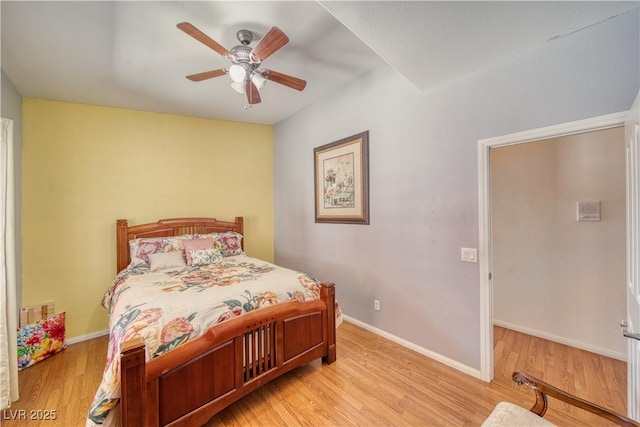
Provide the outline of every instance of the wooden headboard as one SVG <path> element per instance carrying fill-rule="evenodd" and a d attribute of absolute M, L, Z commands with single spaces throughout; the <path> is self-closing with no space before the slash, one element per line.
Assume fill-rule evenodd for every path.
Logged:
<path fill-rule="evenodd" d="M 184 234 L 201 234 L 230 231 L 234 231 L 243 235 L 243 217 L 236 217 L 235 222 L 225 221 L 220 221 L 214 218 L 183 218 L 163 219 L 154 223 L 142 224 L 129 227 L 127 219 L 121 219 L 117 220 L 116 232 L 117 272 L 121 271 L 129 265 L 130 261 L 129 241 L 133 239 L 144 238 L 178 236 Z M 241 245 L 244 246 L 244 238 Z"/>

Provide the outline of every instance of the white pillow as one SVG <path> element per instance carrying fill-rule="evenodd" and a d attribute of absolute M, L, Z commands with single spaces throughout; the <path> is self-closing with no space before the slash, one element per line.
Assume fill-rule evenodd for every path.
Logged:
<path fill-rule="evenodd" d="M 174 268 L 183 267 L 187 265 L 183 257 L 182 252 L 176 251 L 171 252 L 162 252 L 154 253 L 149 255 L 150 267 L 150 271 L 155 271 L 170 268 Z"/>

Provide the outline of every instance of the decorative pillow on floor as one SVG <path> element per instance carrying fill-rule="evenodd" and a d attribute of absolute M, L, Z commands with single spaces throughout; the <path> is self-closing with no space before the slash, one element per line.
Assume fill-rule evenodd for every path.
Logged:
<path fill-rule="evenodd" d="M 17 330 L 18 352 L 18 369 L 21 370 L 45 359 L 61 351 L 66 348 L 65 339 L 65 311 L 51 316 L 41 321 L 23 326 Z"/>

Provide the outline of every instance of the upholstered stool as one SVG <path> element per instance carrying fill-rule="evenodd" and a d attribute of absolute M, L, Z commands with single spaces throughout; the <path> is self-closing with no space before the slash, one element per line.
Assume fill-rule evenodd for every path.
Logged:
<path fill-rule="evenodd" d="M 601 417 L 621 426 L 640 427 L 640 423 L 630 418 L 570 394 L 530 375 L 523 372 L 514 372 L 512 378 L 516 384 L 532 389 L 535 395 L 535 402 L 530 410 L 508 402 L 499 402 L 489 416 L 481 426 L 486 427 L 523 427 L 553 426 L 555 425 L 542 418 L 546 413 L 548 406 L 548 396 L 556 399 Z"/>
<path fill-rule="evenodd" d="M 501 402 L 496 405 L 493 411 L 483 423 L 482 427 L 553 427 L 556 426 L 543 418 L 528 410 L 509 402 Z"/>

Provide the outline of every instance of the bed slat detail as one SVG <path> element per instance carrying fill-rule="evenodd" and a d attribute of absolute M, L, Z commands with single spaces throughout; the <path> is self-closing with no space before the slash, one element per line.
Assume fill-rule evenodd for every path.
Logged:
<path fill-rule="evenodd" d="M 276 323 L 275 322 L 257 328 L 243 334 L 244 348 L 244 353 L 243 357 L 244 363 L 244 374 L 243 378 L 244 382 L 248 382 L 254 379 L 276 367 L 276 358 L 275 335 Z"/>
<path fill-rule="evenodd" d="M 173 230 L 169 228 L 164 228 L 166 229 L 162 229 L 146 231 L 137 233 L 132 236 L 132 239 L 143 238 L 156 238 L 172 236 L 173 234 Z"/>
<path fill-rule="evenodd" d="M 197 226 L 186 226 L 184 227 L 179 227 L 176 232 L 175 230 L 175 235 L 192 234 L 199 234 L 204 233 L 206 232 L 204 228 L 205 227 Z"/>

